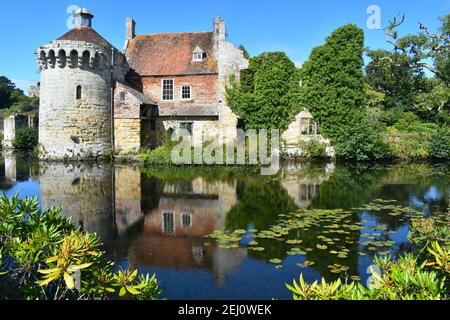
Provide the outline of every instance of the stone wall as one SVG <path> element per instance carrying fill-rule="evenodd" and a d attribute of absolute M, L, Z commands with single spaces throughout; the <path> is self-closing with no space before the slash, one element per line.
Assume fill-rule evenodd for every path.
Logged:
<path fill-rule="evenodd" d="M 233 141 L 237 139 L 237 131 L 238 117 L 234 114 L 226 103 L 226 94 L 225 89 L 229 82 L 230 77 L 233 75 L 239 80 L 240 76 L 240 71 L 248 68 L 248 60 L 244 58 L 244 52 L 231 43 L 226 40 L 226 29 L 225 22 L 220 18 L 216 18 L 214 30 L 215 36 L 215 41 L 216 58 L 218 62 L 219 74 L 219 78 L 217 84 L 217 101 L 219 102 L 220 116 L 219 122 L 220 124 L 220 130 L 224 133 L 221 135 L 226 137 L 224 143 Z"/>
<path fill-rule="evenodd" d="M 142 120 L 138 119 L 115 119 L 114 122 L 115 148 L 115 152 L 125 153 L 129 153 L 135 151 L 139 151 L 141 148 L 141 130 Z"/>

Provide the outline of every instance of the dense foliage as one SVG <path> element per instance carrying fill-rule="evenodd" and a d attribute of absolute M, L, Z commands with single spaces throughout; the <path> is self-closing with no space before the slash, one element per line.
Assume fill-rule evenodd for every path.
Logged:
<path fill-rule="evenodd" d="M 235 79 L 231 79 L 231 86 L 227 88 L 227 102 L 231 109 L 244 121 L 246 129 L 279 129 L 283 132 L 294 119 L 295 115 L 300 111 L 297 99 L 299 83 L 298 71 L 293 62 L 283 52 L 268 52 L 250 59 L 248 70 L 242 71 L 240 82 Z"/>
<path fill-rule="evenodd" d="M 450 159 L 450 128 L 441 128 L 433 133 L 430 143 L 429 148 L 429 156 L 436 159 Z"/>
<path fill-rule="evenodd" d="M 322 133 L 331 140 L 336 149 L 337 156 L 348 159 L 367 160 L 381 158 L 386 156 L 386 149 L 381 140 L 378 133 L 368 120 L 365 111 L 365 92 L 364 78 L 362 70 L 363 65 L 364 37 L 363 31 L 354 25 L 349 24 L 342 27 L 333 32 L 326 40 L 325 44 L 313 50 L 308 61 L 304 65 L 301 70 L 302 87 L 301 92 L 301 102 L 322 125 Z"/>
<path fill-rule="evenodd" d="M 0 109 L 9 109 L 10 112 L 21 113 L 30 111 L 38 109 L 39 99 L 35 97 L 31 97 L 25 96 L 22 90 L 18 89 L 14 83 L 9 79 L 3 76 L 0 76 Z"/>
<path fill-rule="evenodd" d="M 38 129 L 34 127 L 24 127 L 17 129 L 15 138 L 13 141 L 13 146 L 16 151 L 23 152 L 29 152 L 33 151 L 38 144 Z"/>
<path fill-rule="evenodd" d="M 143 275 L 139 276 L 137 270 L 124 270 L 114 271 L 114 263 L 107 260 L 100 248 L 100 242 L 97 235 L 86 233 L 74 227 L 69 219 L 63 218 L 60 210 L 54 209 L 43 212 L 39 208 L 38 199 L 29 199 L 21 200 L 16 196 L 10 199 L 3 195 L 0 199 L 0 279 L 0 299 L 79 300 L 120 299 L 155 299 L 161 292 L 154 276 Z"/>
<path fill-rule="evenodd" d="M 287 284 L 287 288 L 293 293 L 294 300 L 443 300 L 448 299 L 450 291 L 448 280 L 450 273 L 450 234 L 447 226 L 436 226 L 433 219 L 421 219 L 412 221 L 412 229 L 409 236 L 411 241 L 418 247 L 417 252 L 404 255 L 395 261 L 388 257 L 375 259 L 375 263 L 379 270 L 372 269 L 372 278 L 367 288 L 360 283 L 338 280 L 329 284 L 324 278 L 321 283 L 306 284 L 302 275 L 298 283 L 295 279 L 292 285 Z"/>

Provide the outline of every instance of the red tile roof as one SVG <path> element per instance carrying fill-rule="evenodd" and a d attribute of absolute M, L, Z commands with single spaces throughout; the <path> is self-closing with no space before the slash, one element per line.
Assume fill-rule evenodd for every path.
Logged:
<path fill-rule="evenodd" d="M 68 32 L 56 40 L 61 40 L 82 41 L 87 42 L 103 46 L 109 48 L 114 47 L 98 33 L 93 29 L 89 27 L 85 26 L 81 26 L 72 29 Z"/>
<path fill-rule="evenodd" d="M 141 76 L 156 76 L 206 74 L 217 73 L 218 69 L 217 62 L 214 56 L 213 48 L 214 42 L 214 37 L 212 32 L 201 32 L 197 33 L 173 33 L 161 34 L 141 35 L 137 36 L 128 43 L 126 54 L 129 63 L 132 69 Z M 200 62 L 192 62 L 192 53 L 198 45 L 206 54 L 206 58 Z"/>

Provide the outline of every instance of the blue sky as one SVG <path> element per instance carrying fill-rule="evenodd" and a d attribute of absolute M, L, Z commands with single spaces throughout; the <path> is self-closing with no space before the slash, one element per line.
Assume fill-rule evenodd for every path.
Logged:
<path fill-rule="evenodd" d="M 214 17 L 220 15 L 226 20 L 229 40 L 237 45 L 244 44 L 252 56 L 265 51 L 284 51 L 298 65 L 307 60 L 312 48 L 323 43 L 324 39 L 336 28 L 347 23 L 353 23 L 363 28 L 366 34 L 366 45 L 370 47 L 387 47 L 383 31 L 367 29 L 367 8 L 371 5 L 378 5 L 381 10 L 381 20 L 384 25 L 399 12 L 405 13 L 407 21 L 401 29 L 405 34 L 417 31 L 418 20 L 437 30 L 439 23 L 437 17 L 450 13 L 450 0 L 278 0 L 274 1 L 262 0 L 240 0 L 214 1 L 200 0 L 180 1 L 130 0 L 124 1 L 102 0 L 45 0 L 35 1 L 16 0 L 2 2 L 0 14 L 0 38 L 2 45 L 0 52 L 0 75 L 5 75 L 15 81 L 20 88 L 25 89 L 31 84 L 39 80 L 33 52 L 39 45 L 52 41 L 68 31 L 66 24 L 69 14 L 66 9 L 71 5 L 85 6 L 95 14 L 94 28 L 119 49 L 123 47 L 125 35 L 125 19 L 132 16 L 137 22 L 137 34 L 168 32 L 193 31 L 211 31 Z"/>

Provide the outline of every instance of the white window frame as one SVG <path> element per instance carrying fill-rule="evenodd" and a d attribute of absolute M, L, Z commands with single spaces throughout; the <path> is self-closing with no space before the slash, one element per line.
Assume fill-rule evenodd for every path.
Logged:
<path fill-rule="evenodd" d="M 200 62 L 204 60 L 204 52 L 193 52 L 192 55 L 192 61 L 196 62 Z"/>
<path fill-rule="evenodd" d="M 192 86 L 190 85 L 182 85 L 180 88 L 181 100 L 187 101 L 185 100 L 190 100 L 194 99 L 191 97 L 193 97 L 192 90 Z M 188 98 L 183 98 L 183 89 L 187 87 L 189 87 L 189 91 L 190 97 Z"/>
<path fill-rule="evenodd" d="M 181 223 L 180 223 L 183 228 L 192 228 L 193 224 L 192 225 L 192 220 L 193 216 L 192 213 L 186 212 L 182 212 L 181 217 Z M 189 216 L 189 219 L 190 225 L 185 225 L 183 220 L 185 216 Z"/>
<path fill-rule="evenodd" d="M 161 80 L 161 100 L 165 102 L 170 102 L 175 100 L 175 79 L 173 78 L 166 78 Z M 172 81 L 173 85 L 172 98 L 171 100 L 167 99 L 164 99 L 164 81 Z"/>
<path fill-rule="evenodd" d="M 164 211 L 161 216 L 162 216 L 162 234 L 167 235 L 165 228 L 165 221 L 164 216 L 167 215 L 172 215 L 173 217 L 173 231 L 171 235 L 171 236 L 175 236 L 176 234 L 176 215 L 174 211 Z"/>

